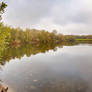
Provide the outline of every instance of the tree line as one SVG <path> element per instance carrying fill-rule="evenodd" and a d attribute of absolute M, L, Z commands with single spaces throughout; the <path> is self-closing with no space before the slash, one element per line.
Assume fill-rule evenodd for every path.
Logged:
<path fill-rule="evenodd" d="M 62 34 L 56 34 L 53 32 L 48 32 L 44 30 L 30 29 L 26 28 L 28 29 L 23 30 L 19 28 L 13 29 L 15 28 L 11 28 L 10 33 L 9 39 L 10 43 L 15 44 L 21 44 L 19 43 L 23 44 L 21 43 L 25 44 L 23 43 L 30 44 L 44 43 L 43 44 L 47 43 L 45 44 L 50 43 L 54 43 L 52 44 L 56 43 L 59 43 L 63 41 L 64 37 Z"/>
<path fill-rule="evenodd" d="M 49 32 L 45 30 L 29 29 L 28 28 L 24 30 L 20 28 L 12 28 L 8 26 L 6 26 L 2 23 L 0 23 L 0 43 L 3 44 L 16 45 L 14 46 L 21 44 L 19 45 L 26 44 L 51 44 L 49 43 L 56 44 L 66 42 L 74 42 L 78 40 L 76 39 L 92 39 L 92 35 L 64 35 L 60 33 L 58 34 L 55 30 L 51 32 Z"/>

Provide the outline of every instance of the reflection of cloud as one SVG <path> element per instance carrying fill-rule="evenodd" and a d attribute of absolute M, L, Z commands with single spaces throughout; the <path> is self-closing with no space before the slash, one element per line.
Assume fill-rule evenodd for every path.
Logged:
<path fill-rule="evenodd" d="M 48 91 L 49 92 L 74 92 L 72 91 L 77 92 L 91 92 L 91 88 L 89 88 L 89 83 L 84 80 L 81 78 L 77 78 L 73 77 L 67 78 L 65 77 L 67 76 L 63 76 L 66 78 L 59 79 L 59 81 L 55 80 L 50 81 L 52 80 L 48 81 L 46 80 L 43 84 L 41 81 L 41 85 L 42 85 L 40 90 L 38 89 L 36 89 L 40 92 L 44 92 L 42 91 L 47 92 L 47 89 Z M 49 88 L 49 91 L 48 89 Z"/>
<path fill-rule="evenodd" d="M 30 27 L 31 24 L 31 27 L 37 27 L 36 25 L 40 26 L 40 28 L 41 28 L 50 29 L 48 28 L 54 29 L 59 29 L 59 33 L 60 31 L 61 33 L 63 29 L 63 33 L 76 33 L 80 34 L 84 33 L 85 34 L 92 33 L 92 27 L 91 29 L 92 19 L 92 0 L 9 0 L 7 1 L 8 5 L 7 11 L 4 16 L 4 22 L 11 25 L 16 26 L 26 27 Z M 53 26 L 54 24 L 55 28 L 53 28 L 52 24 Z M 43 20 L 45 20 L 44 24 L 43 21 Z M 48 26 L 43 26 L 43 25 L 47 25 Z M 59 28 L 58 27 L 59 25 Z"/>

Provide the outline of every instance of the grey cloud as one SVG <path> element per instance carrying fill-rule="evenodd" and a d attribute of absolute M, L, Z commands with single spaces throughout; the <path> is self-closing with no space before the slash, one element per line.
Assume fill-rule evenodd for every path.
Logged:
<path fill-rule="evenodd" d="M 64 4 L 60 3 L 59 5 L 56 5 L 56 9 L 57 8 L 55 12 L 55 9 L 53 10 L 54 12 L 52 12 L 52 15 L 55 15 L 54 20 L 55 23 L 58 24 L 56 23 L 63 25 L 65 25 L 71 23 L 84 23 L 82 24 L 92 23 L 92 6 L 92 1 L 88 0 L 90 1 L 87 0 L 81 0 L 81 3 L 80 0 L 74 1 L 76 0 L 71 0 L 71 2 L 70 3 L 66 3 Z M 90 3 L 91 3 L 90 5 L 86 5 L 86 3 L 85 1 L 86 1 Z M 85 4 L 83 4 L 84 2 L 85 2 Z"/>
<path fill-rule="evenodd" d="M 49 16 L 49 13 L 51 9 L 52 4 L 53 6 L 53 1 L 52 3 L 53 0 L 10 0 L 6 3 L 8 3 L 8 7 L 6 11 L 6 13 L 4 17 L 6 17 L 8 21 L 9 20 L 12 24 L 14 22 L 20 24 L 18 23 L 23 23 L 30 24 L 28 23 L 33 24 L 39 22 L 41 18 L 46 17 L 44 16 Z"/>
<path fill-rule="evenodd" d="M 63 27 L 63 33 L 79 33 L 79 34 L 84 32 L 85 33 L 92 33 L 91 30 L 92 30 L 91 26 L 92 22 L 92 0 L 7 0 L 8 6 L 7 10 L 6 8 L 6 13 L 5 13 L 3 18 L 4 23 L 11 24 L 9 25 L 15 26 L 26 27 L 31 25 L 35 25 L 39 24 L 41 26 L 39 23 L 42 23 L 43 26 L 43 20 L 46 20 L 45 24 L 50 21 L 51 21 L 52 24 L 48 25 L 56 25 L 58 28 L 58 25 L 61 26 L 61 30 Z M 58 29 L 57 27 L 56 29 Z"/>
<path fill-rule="evenodd" d="M 70 18 L 73 22 L 78 23 L 82 23 L 87 24 L 92 23 L 92 11 L 88 12 L 89 11 L 79 11 L 76 15 Z"/>

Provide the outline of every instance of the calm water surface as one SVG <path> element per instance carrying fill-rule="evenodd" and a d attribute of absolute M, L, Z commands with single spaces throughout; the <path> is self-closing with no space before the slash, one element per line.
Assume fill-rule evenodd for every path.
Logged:
<path fill-rule="evenodd" d="M 9 63 L 8 61 L 5 65 L 1 66 L 0 73 L 0 79 L 6 83 L 8 86 L 9 84 L 9 88 L 8 92 L 92 92 L 92 45 L 90 45 L 86 44 L 87 45 L 64 46 L 63 48 L 57 48 L 57 50 L 56 51 L 50 50 L 48 52 L 44 53 L 39 53 L 35 55 L 30 55 L 32 56 L 28 57 L 26 55 L 20 59 L 12 59 Z"/>

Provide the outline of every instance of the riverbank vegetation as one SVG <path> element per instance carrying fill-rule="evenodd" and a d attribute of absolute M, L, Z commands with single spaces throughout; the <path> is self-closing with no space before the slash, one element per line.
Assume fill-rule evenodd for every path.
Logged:
<path fill-rule="evenodd" d="M 6 26 L 4 26 L 1 22 L 0 25 L 0 29 L 2 34 L 0 34 L 1 35 L 0 37 L 2 37 L 2 40 L 0 39 L 2 42 L 3 43 L 5 43 L 9 45 L 14 45 L 16 47 L 17 45 L 28 44 L 52 44 L 50 43 L 55 44 L 66 42 L 82 41 L 92 41 L 92 35 L 80 35 L 82 36 L 76 35 L 64 35 L 60 33 L 59 34 L 54 30 L 53 32 L 49 32 L 44 30 L 30 29 L 28 29 L 28 28 L 24 30 L 19 28 L 13 28 Z"/>
<path fill-rule="evenodd" d="M 71 43 L 75 42 L 88 41 L 92 42 L 92 35 L 80 35 L 82 36 L 78 35 L 64 35 L 60 33 L 59 34 L 55 31 L 57 30 L 55 30 L 51 32 L 45 31 L 45 30 L 29 29 L 28 28 L 24 30 L 20 28 L 12 28 L 8 26 L 6 26 L 2 23 L 0 23 L 0 45 L 5 44 L 3 45 L 14 46 L 15 48 L 18 47 L 20 45 L 28 44 L 31 45 L 46 44 L 55 44 L 68 43 L 70 42 Z"/>

